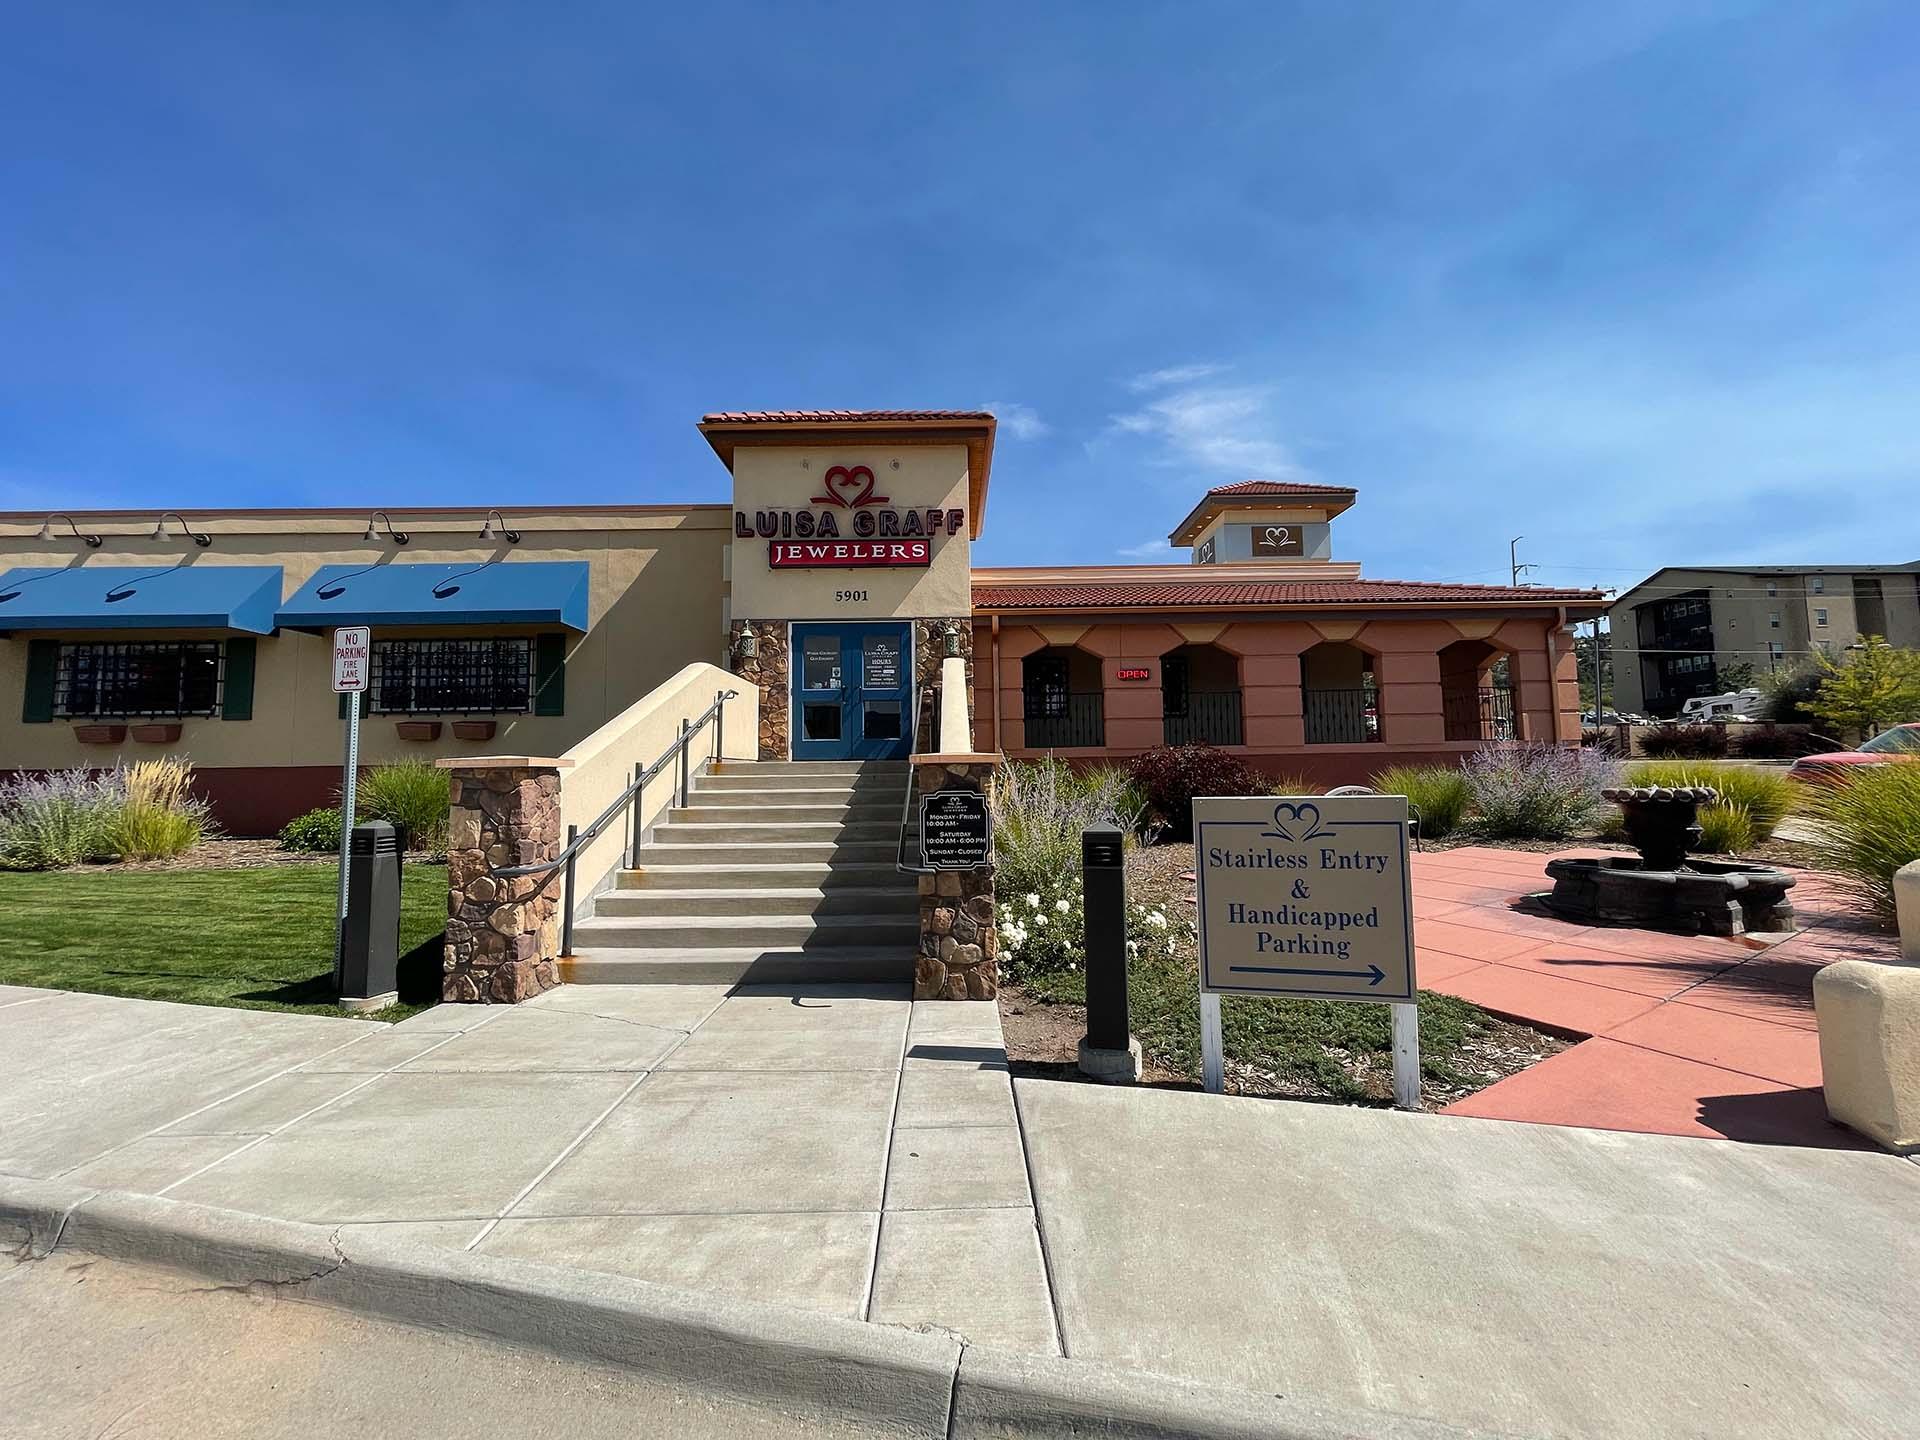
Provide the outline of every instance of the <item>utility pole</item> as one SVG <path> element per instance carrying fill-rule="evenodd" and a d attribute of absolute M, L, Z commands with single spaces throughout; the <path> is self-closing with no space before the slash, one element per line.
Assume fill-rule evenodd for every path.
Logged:
<path fill-rule="evenodd" d="M 1520 583 L 1521 577 L 1524 572 L 1537 568 L 1535 564 L 1523 564 L 1517 560 L 1517 545 L 1525 536 L 1516 536 L 1510 542 L 1510 583 L 1517 587 Z"/>

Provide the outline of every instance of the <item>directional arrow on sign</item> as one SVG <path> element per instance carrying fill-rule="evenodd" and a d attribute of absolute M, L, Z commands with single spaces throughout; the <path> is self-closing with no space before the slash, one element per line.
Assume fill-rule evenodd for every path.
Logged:
<path fill-rule="evenodd" d="M 1386 977 L 1386 972 L 1376 964 L 1370 964 L 1365 971 L 1292 967 L 1242 966 L 1229 966 L 1230 972 L 1245 972 L 1269 974 L 1285 974 L 1322 977 L 1358 978 L 1366 977 L 1369 986 L 1378 986 Z"/>

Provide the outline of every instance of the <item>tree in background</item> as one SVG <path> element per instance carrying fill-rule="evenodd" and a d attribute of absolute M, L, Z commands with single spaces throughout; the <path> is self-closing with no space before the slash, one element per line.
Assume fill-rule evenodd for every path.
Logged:
<path fill-rule="evenodd" d="M 1824 652 L 1816 654 L 1821 673 L 1818 691 L 1805 707 L 1833 728 L 1869 736 L 1896 722 L 1920 718 L 1920 651 L 1896 648 L 1880 636 L 1866 636 L 1858 645 L 1848 646 L 1843 659 L 1836 660 Z"/>
<path fill-rule="evenodd" d="M 1737 692 L 1756 685 L 1756 668 L 1753 663 L 1746 661 L 1735 661 L 1716 667 L 1721 691 L 1726 692 Z"/>
<path fill-rule="evenodd" d="M 1577 660 L 1579 689 L 1583 713 L 1590 716 L 1606 708 L 1603 697 L 1612 687 L 1611 628 L 1597 627 L 1598 635 L 1576 631 L 1574 639 L 1574 652 Z M 1598 690 L 1596 694 L 1596 672 L 1599 677 Z M 1596 671 L 1596 647 L 1598 664 Z"/>

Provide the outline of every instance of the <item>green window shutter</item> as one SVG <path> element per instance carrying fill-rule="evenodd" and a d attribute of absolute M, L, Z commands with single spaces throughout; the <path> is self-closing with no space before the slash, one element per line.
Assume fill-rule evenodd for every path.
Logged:
<path fill-rule="evenodd" d="M 535 641 L 533 714 L 560 716 L 565 713 L 565 663 L 567 636 L 560 634 L 539 635 Z"/>
<path fill-rule="evenodd" d="M 249 721 L 252 715 L 257 641 L 251 637 L 237 637 L 226 641 L 222 719 L 230 721 Z"/>
<path fill-rule="evenodd" d="M 29 641 L 24 692 L 23 723 L 48 723 L 53 720 L 58 668 L 58 641 L 37 639 Z"/>

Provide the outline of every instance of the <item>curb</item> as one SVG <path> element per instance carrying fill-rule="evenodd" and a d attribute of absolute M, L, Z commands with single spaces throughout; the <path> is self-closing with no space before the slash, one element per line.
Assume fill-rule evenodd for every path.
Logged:
<path fill-rule="evenodd" d="M 624 1277 L 417 1245 L 389 1238 L 127 1193 L 0 1175 L 0 1247 L 22 1261 L 43 1260 L 59 1249 L 193 1273 L 239 1291 L 296 1298 L 428 1329 L 476 1335 L 640 1373 L 676 1387 L 819 1419 L 849 1433 L 945 1440 L 1020 1440 L 1067 1435 L 1134 1440 L 1453 1440 L 1491 1434 L 1388 1413 L 1345 1412 L 1090 1362 L 1026 1355 L 967 1345 L 948 1333 L 888 1327 L 661 1286 Z"/>

